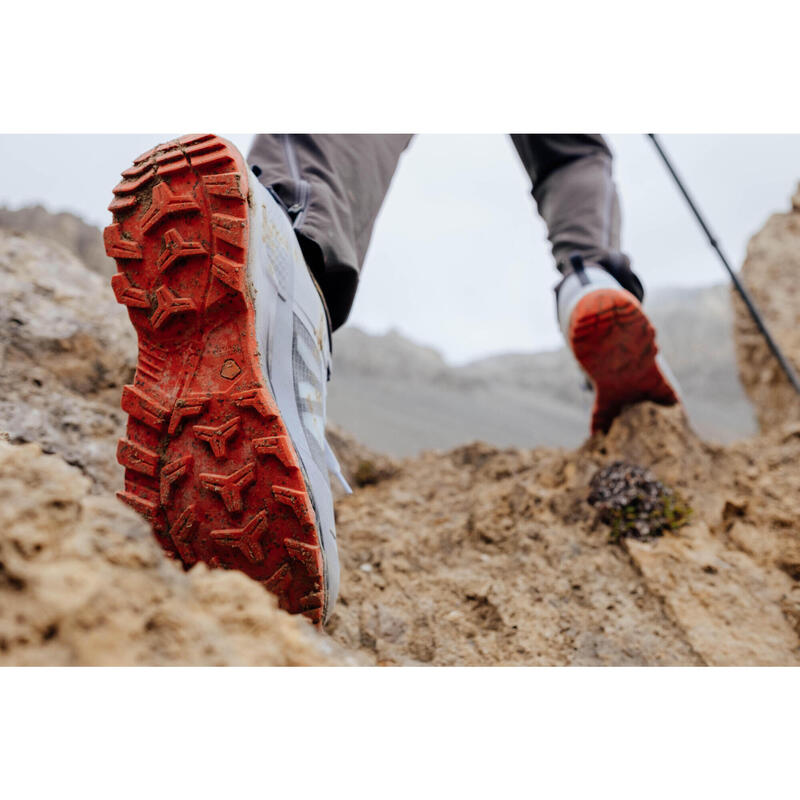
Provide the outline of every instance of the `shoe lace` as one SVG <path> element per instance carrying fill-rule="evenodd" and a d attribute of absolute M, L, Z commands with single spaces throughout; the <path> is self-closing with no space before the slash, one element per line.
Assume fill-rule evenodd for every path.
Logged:
<path fill-rule="evenodd" d="M 336 456 L 326 438 L 324 448 L 326 464 L 329 470 L 334 476 L 347 494 L 352 494 L 353 491 L 343 474 L 340 465 Z"/>

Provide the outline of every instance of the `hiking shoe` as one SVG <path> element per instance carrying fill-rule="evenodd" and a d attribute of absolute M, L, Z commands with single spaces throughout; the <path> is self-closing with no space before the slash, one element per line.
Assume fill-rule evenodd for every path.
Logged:
<path fill-rule="evenodd" d="M 598 266 L 584 266 L 581 258 L 573 256 L 571 260 L 573 269 L 556 288 L 559 324 L 566 340 L 596 393 L 591 425 L 592 433 L 608 431 L 613 421 L 625 406 L 649 400 L 666 406 L 678 403 L 677 383 L 658 352 L 655 329 L 645 314 L 639 301 L 631 292 L 622 287 L 608 271 Z"/>
<path fill-rule="evenodd" d="M 120 441 L 116 456 L 125 469 L 125 489 L 117 495 L 148 519 L 161 546 L 188 568 L 200 560 L 213 567 L 241 570 L 277 595 L 281 607 L 321 623 L 332 609 L 338 589 L 339 570 L 328 468 L 342 475 L 325 439 L 325 402 L 330 363 L 329 328 L 324 304 L 303 258 L 286 211 L 256 179 L 233 144 L 212 135 L 192 135 L 163 144 L 137 158 L 114 190 L 113 223 L 104 230 L 105 250 L 119 268 L 111 283 L 118 302 L 125 304 L 138 335 L 138 362 L 133 384 L 123 387 L 121 406 L 129 416 L 126 438 Z"/>

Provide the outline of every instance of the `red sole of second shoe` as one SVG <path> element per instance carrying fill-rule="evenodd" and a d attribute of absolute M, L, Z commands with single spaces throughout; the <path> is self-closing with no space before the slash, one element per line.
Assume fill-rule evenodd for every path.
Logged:
<path fill-rule="evenodd" d="M 588 294 L 577 303 L 570 320 L 569 339 L 575 356 L 592 381 L 596 392 L 592 421 L 592 433 L 608 431 L 613 421 L 624 407 L 647 400 L 666 405 L 672 405 L 678 402 L 677 394 L 659 368 L 656 359 L 658 350 L 655 340 L 655 331 L 637 300 L 624 290 L 602 289 Z"/>
<path fill-rule="evenodd" d="M 200 561 L 215 567 L 240 570 L 276 594 L 282 607 L 321 623 L 324 603 L 323 564 L 313 507 L 295 451 L 260 366 L 255 329 L 255 313 L 247 275 L 248 221 L 248 171 L 238 151 L 223 138 L 198 134 L 163 144 L 136 159 L 114 191 L 113 222 L 104 232 L 106 251 L 119 268 L 111 283 L 118 302 L 125 304 L 138 335 L 138 362 L 133 384 L 124 387 L 121 405 L 129 417 L 126 438 L 119 442 L 118 460 L 125 468 L 125 490 L 117 495 L 148 519 L 161 546 L 188 567 Z"/>

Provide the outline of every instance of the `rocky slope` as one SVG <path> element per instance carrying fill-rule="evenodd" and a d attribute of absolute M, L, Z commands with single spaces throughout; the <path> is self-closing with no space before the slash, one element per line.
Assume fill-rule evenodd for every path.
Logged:
<path fill-rule="evenodd" d="M 800 454 L 800 428 L 789 428 L 769 438 L 743 442 L 732 448 L 705 445 L 689 430 L 681 410 L 644 405 L 626 411 L 606 437 L 595 437 L 577 451 L 538 448 L 530 451 L 505 450 L 478 444 L 405 462 L 398 476 L 341 501 L 338 510 L 347 580 L 331 628 L 334 639 L 370 653 L 381 663 L 492 664 L 800 664 L 800 497 L 796 461 Z M 587 501 L 589 479 L 602 466 L 619 458 L 649 466 L 663 481 L 680 490 L 694 511 L 690 525 L 651 542 L 629 540 L 614 546 Z"/>
<path fill-rule="evenodd" d="M 664 664 L 800 664 L 800 475 L 800 424 L 789 419 L 774 423 L 767 433 L 726 446 L 705 444 L 689 427 L 681 410 L 642 405 L 624 413 L 607 436 L 593 438 L 574 450 L 549 447 L 518 449 L 476 444 L 399 461 L 370 453 L 341 431 L 332 436 L 357 492 L 336 502 L 343 570 L 342 599 L 324 635 L 277 610 L 269 596 L 241 575 L 195 568 L 186 573 L 161 556 L 143 523 L 111 496 L 122 478 L 113 454 L 124 420 L 116 407 L 121 385 L 129 379 L 135 355 L 133 336 L 106 283 L 60 247 L 36 237 L 0 233 L 0 425 L 10 440 L 0 446 L 0 663 L 77 663 Z M 681 494 L 693 510 L 689 524 L 654 540 L 614 543 L 587 500 L 590 480 L 597 470 L 619 458 L 646 467 Z"/>

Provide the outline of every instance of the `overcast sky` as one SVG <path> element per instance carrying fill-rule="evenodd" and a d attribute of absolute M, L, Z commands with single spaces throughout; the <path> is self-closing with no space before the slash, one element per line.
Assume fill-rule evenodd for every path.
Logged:
<path fill-rule="evenodd" d="M 546 350 L 560 345 L 551 288 L 557 280 L 543 225 L 536 213 L 527 178 L 507 137 L 500 135 L 457 135 L 419 135 L 404 155 L 374 232 L 358 296 L 349 322 L 376 333 L 396 328 L 413 340 L 436 347 L 452 362 L 459 363 L 496 352 Z M 734 264 L 741 265 L 747 241 L 771 213 L 786 210 L 800 177 L 800 136 L 670 135 L 662 139 Z M 173 135 L 0 135 L 0 203 L 14 208 L 37 202 L 54 211 L 69 210 L 102 227 L 111 220 L 106 208 L 118 174 L 137 155 Z M 645 137 L 638 135 L 611 135 L 610 140 L 616 156 L 615 172 L 623 210 L 623 244 L 648 288 L 715 284 L 726 277 Z M 246 152 L 252 136 L 224 134 Z"/>

